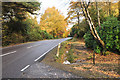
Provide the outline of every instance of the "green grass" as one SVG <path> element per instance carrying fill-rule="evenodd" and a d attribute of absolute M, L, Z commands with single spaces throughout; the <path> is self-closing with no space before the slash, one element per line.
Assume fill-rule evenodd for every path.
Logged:
<path fill-rule="evenodd" d="M 56 61 L 60 63 L 64 61 L 65 60 L 67 60 L 71 63 L 75 62 L 75 58 L 76 58 L 78 57 L 74 55 L 74 45 L 73 44 L 69 44 L 69 46 L 71 47 L 67 48 L 68 46 L 68 42 L 66 41 L 62 43 L 59 51 L 59 56 L 55 58 L 58 59 Z M 68 51 L 68 53 L 65 52 Z M 65 57 L 66 57 L 66 58 L 65 59 Z"/>
<path fill-rule="evenodd" d="M 71 42 L 72 41 L 73 42 L 77 41 L 77 38 L 72 38 Z"/>

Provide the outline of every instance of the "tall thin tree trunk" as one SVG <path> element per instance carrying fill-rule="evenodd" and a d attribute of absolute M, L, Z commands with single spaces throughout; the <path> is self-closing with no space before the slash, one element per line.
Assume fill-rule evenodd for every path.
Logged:
<path fill-rule="evenodd" d="M 85 18 L 89 25 L 91 32 L 95 39 L 97 39 L 97 38 L 94 33 L 93 30 L 92 26 L 88 18 L 83 6 L 81 2 L 80 2 L 83 14 Z"/>
<path fill-rule="evenodd" d="M 108 10 L 109 8 L 108 13 L 109 17 L 111 14 L 111 0 L 108 0 L 108 5 L 109 7 Z"/>
<path fill-rule="evenodd" d="M 78 27 L 80 23 L 79 15 L 79 12 L 77 12 L 78 23 Z"/>
<path fill-rule="evenodd" d="M 119 12 L 118 19 L 120 22 L 120 0 L 118 3 L 118 8 Z"/>
<path fill-rule="evenodd" d="M 81 4 L 82 9 L 84 14 L 85 14 L 85 18 L 86 18 L 88 22 L 92 33 L 95 38 L 100 42 L 104 49 L 105 46 L 105 43 L 103 42 L 98 34 L 96 29 L 94 25 L 88 10 L 87 7 L 86 7 L 84 2 L 80 2 Z"/>
<path fill-rule="evenodd" d="M 97 15 L 99 28 L 101 28 L 100 21 L 100 15 L 98 6 L 98 2 L 96 0 L 96 5 Z"/>
<path fill-rule="evenodd" d="M 95 66 L 95 52 L 93 52 L 93 63 Z"/>

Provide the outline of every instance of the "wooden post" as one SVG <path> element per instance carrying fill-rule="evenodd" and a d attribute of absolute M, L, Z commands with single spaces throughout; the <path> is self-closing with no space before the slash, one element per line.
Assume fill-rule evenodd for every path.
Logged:
<path fill-rule="evenodd" d="M 95 52 L 93 52 L 93 63 L 95 66 Z"/>
<path fill-rule="evenodd" d="M 56 56 L 58 57 L 59 56 L 59 52 L 60 44 L 59 42 L 57 53 Z"/>

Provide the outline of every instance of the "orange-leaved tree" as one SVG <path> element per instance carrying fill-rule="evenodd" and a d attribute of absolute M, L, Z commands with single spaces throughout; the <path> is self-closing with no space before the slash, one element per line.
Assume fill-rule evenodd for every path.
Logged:
<path fill-rule="evenodd" d="M 45 12 L 41 17 L 40 22 L 40 26 L 42 30 L 46 30 L 48 33 L 52 34 L 54 38 L 57 37 L 63 37 L 63 32 L 64 34 L 67 26 L 67 22 L 64 20 L 64 16 L 58 11 L 59 10 L 54 7 L 51 8 L 47 8 L 45 11 Z"/>

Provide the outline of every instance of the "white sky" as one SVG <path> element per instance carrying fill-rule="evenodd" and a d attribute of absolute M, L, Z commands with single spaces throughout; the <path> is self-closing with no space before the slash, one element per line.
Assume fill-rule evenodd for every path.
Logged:
<path fill-rule="evenodd" d="M 40 9 L 40 13 L 44 14 L 44 11 L 49 7 L 52 8 L 53 6 L 56 7 L 56 9 L 58 9 L 65 17 L 67 17 L 67 10 L 69 6 L 69 2 L 70 2 L 70 0 L 39 0 L 39 2 L 43 2 L 41 3 L 41 9 Z M 38 19 L 40 19 L 39 17 Z M 39 16 L 40 17 L 40 16 Z"/>
<path fill-rule="evenodd" d="M 42 14 L 44 14 L 45 11 L 49 6 L 50 8 L 54 6 L 54 8 L 55 6 L 57 10 L 58 9 L 66 18 L 67 16 L 67 10 L 69 6 L 69 4 L 71 0 L 39 0 L 39 2 L 42 2 L 40 7 L 41 7 L 40 11 L 38 11 Z M 40 16 L 41 15 L 37 16 L 37 19 L 39 23 L 40 21 Z M 69 25 L 70 28 L 72 25 Z"/>
<path fill-rule="evenodd" d="M 49 6 L 50 8 L 54 6 L 54 8 L 55 6 L 57 10 L 58 9 L 65 17 L 66 19 L 67 15 L 67 10 L 69 7 L 69 5 L 70 1 L 74 1 L 72 0 L 37 0 L 42 3 L 41 4 L 40 6 L 41 8 L 39 12 L 40 14 L 44 14 L 45 11 Z M 40 15 L 36 17 L 38 18 L 37 19 L 37 20 L 39 24 L 40 20 L 41 15 Z M 83 18 L 84 17 L 80 17 L 82 21 Z M 67 25 L 70 27 L 72 27 L 72 25 Z M 119 1 L 117 0 L 112 0 L 115 1 Z M 73 0 L 75 1 L 77 0 Z M 103 1 L 104 1 L 105 0 L 103 0 Z"/>

